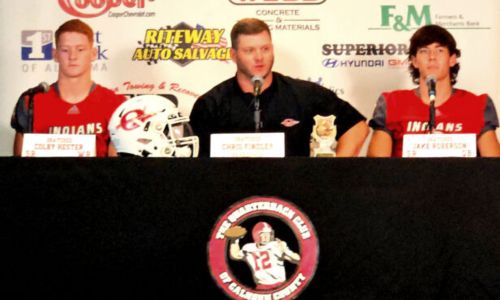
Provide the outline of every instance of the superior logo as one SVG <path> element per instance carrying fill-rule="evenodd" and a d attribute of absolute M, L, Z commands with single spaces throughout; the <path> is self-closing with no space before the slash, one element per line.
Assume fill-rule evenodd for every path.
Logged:
<path fill-rule="evenodd" d="M 271 197 L 253 197 L 242 201 L 232 206 L 220 217 L 211 233 L 208 249 L 208 255 L 209 267 L 213 278 L 221 289 L 232 299 L 266 299 L 270 300 L 285 299 L 294 299 L 302 292 L 313 278 L 317 265 L 319 249 L 316 233 L 312 224 L 306 215 L 294 205 L 286 201 Z"/>
<path fill-rule="evenodd" d="M 339 56 L 342 55 L 348 56 L 352 55 L 361 56 L 368 56 L 391 55 L 406 55 L 408 52 L 408 46 L 402 43 L 398 44 L 391 43 L 387 44 L 324 44 L 322 47 L 322 54 L 326 56 L 331 55 Z"/>
<path fill-rule="evenodd" d="M 58 0 L 60 7 L 67 13 L 74 16 L 78 17 L 89 18 L 96 17 L 102 15 L 108 11 L 112 8 L 122 6 L 129 8 L 145 8 L 145 0 L 80 0 Z"/>
<path fill-rule="evenodd" d="M 324 3 L 327 0 L 230 0 L 228 1 L 236 5 L 315 5 Z"/>

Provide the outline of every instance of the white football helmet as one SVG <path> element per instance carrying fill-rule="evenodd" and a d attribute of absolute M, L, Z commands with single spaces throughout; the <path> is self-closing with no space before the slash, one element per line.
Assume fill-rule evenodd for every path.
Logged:
<path fill-rule="evenodd" d="M 108 128 L 110 133 L 111 140 L 117 151 L 121 155 L 132 155 L 144 157 L 198 157 L 199 144 L 198 137 L 193 135 L 192 129 L 189 124 L 189 117 L 182 117 L 175 104 L 170 100 L 164 97 L 156 95 L 141 95 L 129 99 L 121 104 L 114 112 L 110 120 Z"/>
<path fill-rule="evenodd" d="M 252 230 L 252 236 L 255 243 L 260 244 L 265 244 L 273 240 L 274 240 L 274 231 L 270 224 L 266 222 L 259 222 L 254 225 L 254 226 Z M 269 233 L 269 240 L 263 241 L 261 234 L 264 233 Z"/>

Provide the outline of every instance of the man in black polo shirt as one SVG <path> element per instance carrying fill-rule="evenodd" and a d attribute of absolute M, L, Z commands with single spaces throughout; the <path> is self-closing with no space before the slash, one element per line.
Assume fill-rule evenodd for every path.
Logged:
<path fill-rule="evenodd" d="M 311 82 L 295 79 L 272 71 L 274 59 L 273 47 L 270 30 L 266 23 L 258 19 L 249 18 L 238 21 L 233 27 L 231 33 L 231 56 L 237 67 L 236 76 L 222 82 L 200 97 L 195 103 L 190 116 L 190 123 L 200 142 L 200 156 L 208 156 L 210 148 L 210 133 L 238 133 L 255 131 L 254 108 L 254 84 L 251 79 L 259 75 L 262 79 L 261 93 L 259 97 L 261 112 L 262 132 L 285 132 L 285 156 L 310 156 L 309 143 L 315 115 L 327 116 L 335 115 L 337 132 L 336 138 L 338 142 L 336 150 L 337 157 L 357 156 L 368 134 L 367 119 L 348 103 L 337 97 L 334 92 Z"/>

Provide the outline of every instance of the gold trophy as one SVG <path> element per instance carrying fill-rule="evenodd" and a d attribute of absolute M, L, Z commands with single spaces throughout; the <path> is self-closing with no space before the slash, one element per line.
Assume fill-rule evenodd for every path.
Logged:
<path fill-rule="evenodd" d="M 336 132 L 336 127 L 334 124 L 335 118 L 336 117 L 332 115 L 324 117 L 324 116 L 317 115 L 314 117 L 315 123 L 311 132 L 310 153 L 310 157 L 336 157 L 336 151 L 337 141 L 335 140 Z"/>

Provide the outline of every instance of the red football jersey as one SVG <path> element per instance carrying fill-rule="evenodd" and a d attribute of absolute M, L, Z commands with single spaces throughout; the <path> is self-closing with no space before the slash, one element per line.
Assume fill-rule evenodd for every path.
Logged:
<path fill-rule="evenodd" d="M 396 91 L 383 93 L 380 98 L 375 109 L 373 118 L 370 122 L 370 126 L 376 129 L 384 130 L 391 134 L 393 141 L 392 157 L 402 157 L 402 149 L 403 135 L 408 134 L 424 133 L 428 132 L 429 110 L 429 106 L 423 102 L 417 94 L 416 90 L 400 90 Z M 467 91 L 463 90 L 455 89 L 449 99 L 444 103 L 436 108 L 435 121 L 435 131 L 442 133 L 473 133 L 479 136 L 486 131 L 498 127 L 498 120 L 493 103 L 489 97 L 485 94 L 477 96 Z"/>
<path fill-rule="evenodd" d="M 107 152 L 109 141 L 108 123 L 111 116 L 115 109 L 125 100 L 124 96 L 116 94 L 112 91 L 99 85 L 95 85 L 87 97 L 81 102 L 74 104 L 66 103 L 60 96 L 53 84 L 48 92 L 36 94 L 34 98 L 33 123 L 33 133 L 40 133 L 65 134 L 96 134 L 96 155 L 100 157 L 107 156 Z"/>

